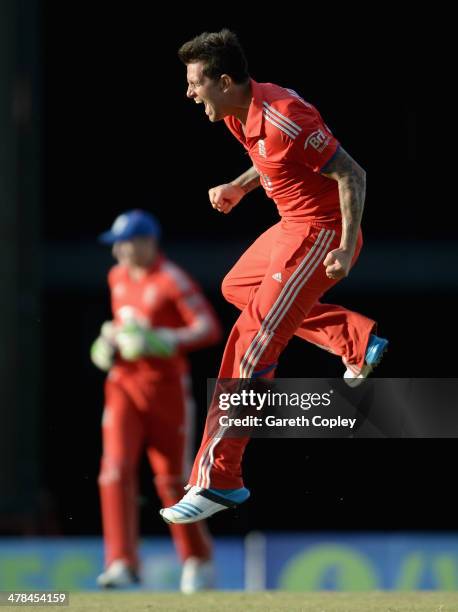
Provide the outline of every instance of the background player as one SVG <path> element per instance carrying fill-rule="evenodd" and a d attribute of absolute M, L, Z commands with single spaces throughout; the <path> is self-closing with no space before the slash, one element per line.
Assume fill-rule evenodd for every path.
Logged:
<path fill-rule="evenodd" d="M 242 311 L 229 336 L 218 378 L 239 378 L 272 377 L 280 355 L 294 333 L 340 356 L 346 366 L 345 379 L 352 385 L 358 384 L 379 363 L 388 341 L 374 335 L 375 321 L 337 305 L 324 304 L 320 300 L 323 293 L 348 274 L 363 245 L 360 224 L 365 200 L 365 172 L 340 145 L 314 107 L 292 90 L 268 83 L 257 83 L 249 76 L 246 58 L 235 35 L 226 29 L 216 33 L 205 33 L 184 44 L 178 55 L 187 68 L 188 97 L 204 107 L 206 116 L 213 122 L 223 120 L 248 153 L 254 166 L 230 183 L 209 189 L 210 202 L 216 210 L 228 214 L 248 192 L 261 185 L 277 207 L 282 220 L 259 237 L 224 279 L 223 290 L 225 297 Z M 224 439 L 222 431 L 211 436 L 208 419 L 201 446 L 195 461 L 187 493 L 180 504 L 160 510 L 164 520 L 174 523 L 194 522 L 244 501 L 249 495 L 241 477 L 241 462 L 247 439 Z M 189 506 L 193 507 L 194 513 L 184 514 Z"/>
<path fill-rule="evenodd" d="M 137 472 L 141 453 L 144 447 L 155 476 L 154 482 L 163 505 L 172 505 L 178 500 L 189 472 L 189 446 L 192 439 L 194 418 L 189 375 L 189 366 L 185 355 L 189 351 L 216 343 L 220 338 L 220 327 L 211 307 L 197 286 L 184 271 L 167 259 L 158 247 L 160 229 L 157 220 L 146 211 L 134 210 L 118 216 L 110 230 L 99 237 L 102 243 L 113 244 L 113 254 L 119 263 L 109 271 L 108 280 L 110 289 L 113 320 L 105 323 L 91 349 L 91 360 L 101 369 L 109 372 L 105 385 L 105 404 L 102 427 L 103 437 L 103 451 L 99 481 L 105 550 L 106 569 L 98 578 L 98 584 L 103 587 L 126 586 L 139 580 L 137 485 Z M 191 592 L 212 586 L 211 543 L 204 524 L 192 525 L 171 525 L 171 533 L 183 566 L 181 591 Z"/>

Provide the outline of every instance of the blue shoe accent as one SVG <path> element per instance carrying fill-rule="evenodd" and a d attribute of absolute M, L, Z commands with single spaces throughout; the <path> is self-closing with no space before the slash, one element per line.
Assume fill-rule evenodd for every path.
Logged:
<path fill-rule="evenodd" d="M 195 516 L 196 516 L 202 512 L 202 510 L 193 504 L 186 502 L 182 501 L 178 503 L 179 507 L 184 509 L 186 510 Z"/>
<path fill-rule="evenodd" d="M 196 516 L 187 509 L 180 507 L 180 504 L 177 504 L 169 508 L 175 512 L 177 512 L 183 516 L 189 518 L 193 516 Z"/>
<path fill-rule="evenodd" d="M 366 351 L 365 358 L 365 364 L 375 367 L 379 364 L 384 353 L 389 343 L 387 339 L 381 338 L 375 335 L 376 334 L 371 334 Z"/>
<path fill-rule="evenodd" d="M 247 488 L 243 487 L 242 488 L 232 489 L 220 489 L 212 488 L 207 490 L 216 495 L 236 504 L 240 504 L 247 500 L 250 496 L 250 492 Z"/>

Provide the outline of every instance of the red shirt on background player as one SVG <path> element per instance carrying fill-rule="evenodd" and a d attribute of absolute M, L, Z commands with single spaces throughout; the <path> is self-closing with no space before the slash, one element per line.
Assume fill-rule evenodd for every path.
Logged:
<path fill-rule="evenodd" d="M 192 443 L 194 418 L 187 355 L 189 351 L 217 343 L 222 331 L 212 308 L 194 281 L 159 250 L 158 244 L 160 229 L 157 220 L 146 211 L 134 210 L 118 216 L 110 230 L 99 237 L 102 243 L 113 244 L 113 254 L 119 263 L 108 274 L 113 320 L 103 324 L 99 338 L 94 343 L 91 350 L 92 361 L 101 369 L 109 372 L 105 385 L 105 406 L 102 425 L 103 449 L 99 481 L 105 549 L 106 570 L 97 578 L 101 587 L 126 586 L 139 580 L 137 485 L 137 472 L 141 453 L 145 449 L 155 477 L 154 481 L 158 494 L 164 504 L 175 503 L 189 474 L 189 447 Z M 205 527 L 196 525 L 176 525 L 170 530 L 183 565 L 181 588 L 185 593 L 212 587 L 211 543 Z"/>

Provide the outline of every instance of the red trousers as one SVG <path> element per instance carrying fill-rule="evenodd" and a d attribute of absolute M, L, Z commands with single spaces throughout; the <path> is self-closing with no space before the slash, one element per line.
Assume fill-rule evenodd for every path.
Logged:
<path fill-rule="evenodd" d="M 247 250 L 224 279 L 222 289 L 225 297 L 242 311 L 229 336 L 225 349 L 218 378 L 250 378 L 254 375 L 272 376 L 279 356 L 294 334 L 340 356 L 345 364 L 359 368 L 363 365 L 369 336 L 375 325 L 374 321 L 360 314 L 335 305 L 325 304 L 319 301 L 324 292 L 337 283 L 326 276 L 323 262 L 329 251 L 340 245 L 340 228 L 288 223 L 282 221 L 263 233 Z M 201 446 L 194 463 L 189 483 L 206 488 L 238 488 L 242 486 L 241 461 L 248 438 L 222 438 L 209 436 L 209 427 L 207 422 Z M 360 232 L 353 262 L 355 263 L 362 246 L 362 237 Z"/>
<path fill-rule="evenodd" d="M 192 439 L 194 419 L 189 379 L 185 376 L 165 382 L 123 375 L 114 367 L 105 383 L 105 406 L 102 425 L 103 449 L 99 481 L 105 551 L 105 562 L 107 566 L 115 559 L 123 559 L 134 568 L 138 568 L 138 492 L 137 475 L 141 453 L 145 449 L 152 469 L 155 475 L 154 482 L 159 496 L 164 507 L 171 506 L 181 499 L 185 482 L 189 472 L 189 445 L 186 441 Z M 211 558 L 211 542 L 204 522 L 186 525 L 170 525 L 171 534 L 181 561 L 191 556 L 203 559 Z"/>

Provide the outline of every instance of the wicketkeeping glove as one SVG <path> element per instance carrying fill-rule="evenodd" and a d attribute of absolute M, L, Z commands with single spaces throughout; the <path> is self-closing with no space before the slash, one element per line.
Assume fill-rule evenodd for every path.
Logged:
<path fill-rule="evenodd" d="M 90 350 L 90 357 L 94 365 L 103 371 L 107 372 L 112 367 L 116 350 L 115 340 L 116 332 L 115 326 L 112 321 L 107 321 L 102 326 L 100 335 L 93 343 Z"/>
<path fill-rule="evenodd" d="M 174 355 L 176 351 L 176 344 L 173 332 L 164 328 L 153 329 L 145 328 L 135 324 L 131 323 L 123 326 L 116 336 L 116 343 L 122 358 L 129 361 L 133 361 L 144 356 L 153 356 L 163 358 L 168 358 Z"/>

